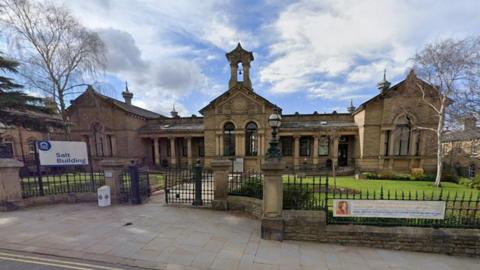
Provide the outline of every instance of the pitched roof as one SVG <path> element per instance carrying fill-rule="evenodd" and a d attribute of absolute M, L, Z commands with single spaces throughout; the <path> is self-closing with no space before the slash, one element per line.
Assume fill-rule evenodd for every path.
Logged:
<path fill-rule="evenodd" d="M 453 131 L 446 133 L 443 140 L 444 142 L 463 141 L 468 141 L 478 139 L 480 139 L 480 129 L 476 127 L 476 129 L 463 130 L 459 131 Z"/>
<path fill-rule="evenodd" d="M 364 109 L 367 104 L 384 97 L 393 91 L 397 89 L 401 86 L 406 82 L 406 79 L 405 79 L 401 81 L 388 89 L 380 93 L 368 100 L 364 102 L 356 108 L 356 110 L 351 114 L 355 114 L 359 112 Z"/>
<path fill-rule="evenodd" d="M 272 106 L 273 107 L 277 107 L 276 105 L 272 103 L 268 100 L 262 96 L 254 92 L 253 89 L 250 89 L 245 87 L 240 84 L 238 84 L 234 87 L 233 87 L 214 99 L 207 105 L 199 111 L 202 114 L 207 109 L 212 106 L 219 100 L 230 95 L 231 95 L 233 89 L 235 89 L 235 87 L 240 87 L 246 89 L 248 89 L 249 93 L 250 94 L 264 102 L 268 105 Z"/>
<path fill-rule="evenodd" d="M 156 121 L 149 121 L 146 125 L 139 129 L 139 133 L 148 133 L 161 131 L 168 132 L 183 132 L 187 131 L 192 132 L 203 132 L 204 130 L 203 117 L 181 117 L 177 118 L 167 118 Z"/>
<path fill-rule="evenodd" d="M 142 108 L 120 101 L 111 97 L 106 96 L 100 93 L 93 89 L 90 85 L 84 93 L 90 92 L 91 93 L 97 96 L 105 101 L 114 105 L 122 110 L 127 112 L 147 119 L 164 118 L 166 117 L 162 115 Z"/>
<path fill-rule="evenodd" d="M 282 122 L 280 129 L 297 129 L 301 128 L 302 129 L 321 129 L 325 128 L 327 129 L 332 127 L 345 128 L 351 127 L 352 128 L 357 128 L 357 126 L 354 122 L 332 121 L 303 121 L 301 122 Z"/>

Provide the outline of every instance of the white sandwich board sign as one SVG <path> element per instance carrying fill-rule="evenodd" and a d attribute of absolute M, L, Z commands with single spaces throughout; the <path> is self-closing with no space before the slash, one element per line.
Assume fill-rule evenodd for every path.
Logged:
<path fill-rule="evenodd" d="M 85 142 L 65 141 L 38 141 L 36 146 L 37 148 L 40 165 L 47 166 L 65 166 L 72 165 L 76 166 L 81 165 L 88 165 L 88 156 L 87 147 Z"/>

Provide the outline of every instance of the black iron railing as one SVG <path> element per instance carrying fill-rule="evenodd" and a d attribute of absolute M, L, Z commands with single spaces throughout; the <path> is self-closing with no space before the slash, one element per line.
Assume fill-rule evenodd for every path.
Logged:
<path fill-rule="evenodd" d="M 55 195 L 69 193 L 97 192 L 97 189 L 101 186 L 105 184 L 104 172 L 69 172 L 67 173 L 29 176 L 21 178 L 22 196 L 25 198 L 41 196 Z"/>
<path fill-rule="evenodd" d="M 316 176 L 297 174 L 289 174 L 283 176 L 284 187 L 283 198 L 283 208 L 291 210 L 325 210 L 327 213 L 327 222 L 330 224 L 351 224 L 385 226 L 441 227 L 464 228 L 480 228 L 480 196 L 476 191 L 466 192 L 448 192 L 441 189 L 426 192 L 385 189 L 382 187 L 379 189 L 368 189 L 358 190 L 349 188 L 337 187 L 330 184 L 327 176 Z M 333 214 L 334 206 L 333 207 L 334 200 L 364 200 L 401 201 L 418 202 L 420 203 L 425 202 L 436 201 L 445 202 L 445 211 L 443 219 L 401 218 L 357 217 L 353 216 L 343 217 Z"/>
<path fill-rule="evenodd" d="M 287 210 L 289 209 L 300 210 L 323 210 L 325 207 L 325 196 L 328 191 L 328 176 L 307 176 L 301 173 L 291 174 L 290 173 L 283 176 L 283 208 Z"/>
<path fill-rule="evenodd" d="M 122 175 L 122 179 L 120 187 L 120 201 L 124 203 L 129 202 L 133 204 L 139 204 L 145 201 L 149 197 L 150 197 L 152 192 L 150 182 L 150 172 L 146 170 L 140 170 L 137 168 L 130 167 L 124 171 Z"/>
<path fill-rule="evenodd" d="M 428 227 L 479 228 L 480 228 L 480 196 L 474 192 L 444 192 L 441 188 L 439 191 L 421 192 L 412 190 L 406 191 L 392 190 L 381 188 L 378 190 L 366 190 L 334 189 L 328 193 L 325 199 L 327 207 L 326 208 L 328 215 L 327 219 L 329 224 L 355 224 L 385 226 L 405 226 Z M 356 217 L 341 217 L 333 215 L 333 199 L 359 200 L 406 201 L 423 202 L 438 201 L 445 202 L 445 208 L 444 219 L 399 218 Z"/>
<path fill-rule="evenodd" d="M 156 175 L 161 174 L 164 182 L 166 203 L 171 204 L 190 204 L 197 205 L 210 204 L 214 198 L 214 188 L 215 188 L 213 176 L 213 170 L 204 168 L 199 163 L 198 165 L 188 168 L 169 168 L 158 171 L 156 171 Z"/>
<path fill-rule="evenodd" d="M 263 174 L 253 171 L 249 171 L 244 173 L 242 172 L 233 172 L 229 174 L 228 183 L 228 189 L 229 195 L 233 195 L 251 197 L 255 198 L 262 199 L 263 195 Z"/>

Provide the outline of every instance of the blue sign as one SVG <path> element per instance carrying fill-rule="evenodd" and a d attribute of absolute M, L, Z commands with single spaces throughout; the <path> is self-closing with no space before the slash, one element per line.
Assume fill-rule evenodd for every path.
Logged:
<path fill-rule="evenodd" d="M 51 149 L 51 145 L 50 142 L 46 141 L 40 141 L 36 144 L 38 145 L 38 149 L 43 151 L 47 151 Z"/>

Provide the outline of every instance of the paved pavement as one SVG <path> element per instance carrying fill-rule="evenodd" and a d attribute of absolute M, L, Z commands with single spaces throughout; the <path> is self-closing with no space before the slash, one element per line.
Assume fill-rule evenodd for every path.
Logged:
<path fill-rule="evenodd" d="M 349 269 L 361 270 L 394 269 L 417 270 L 480 269 L 480 259 L 454 257 L 443 255 L 385 250 L 360 247 L 346 247 L 334 245 L 305 242 L 286 241 L 282 242 L 266 241 L 260 239 L 260 221 L 229 213 L 204 209 L 181 208 L 163 205 L 163 197 L 155 196 L 149 203 L 137 206 L 125 205 L 106 208 L 100 208 L 93 204 L 68 204 L 37 207 L 14 212 L 0 213 L 0 248 L 31 252 L 158 269 L 305 269 L 328 269 L 332 270 Z"/>
<path fill-rule="evenodd" d="M 5 270 L 5 269 L 12 270 L 143 270 L 139 268 L 121 265 L 117 265 L 101 263 L 83 260 L 79 260 L 66 258 L 33 254 L 22 252 L 18 252 L 4 251 L 0 249 L 0 269 Z"/>

